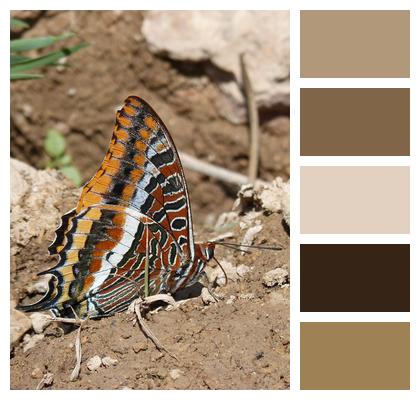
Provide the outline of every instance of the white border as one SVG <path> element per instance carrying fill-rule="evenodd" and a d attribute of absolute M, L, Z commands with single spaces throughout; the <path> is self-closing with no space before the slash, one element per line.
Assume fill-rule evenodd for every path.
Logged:
<path fill-rule="evenodd" d="M 245 0 L 228 2 L 224 0 L 202 1 L 198 4 L 191 0 L 141 2 L 137 0 L 128 0 L 118 3 L 107 1 L 98 2 L 77 0 L 56 2 L 51 0 L 39 2 L 14 0 L 1 3 L 2 23 L 0 29 L 2 35 L 1 48 L 4 59 L 8 59 L 9 37 L 8 22 L 10 9 L 116 9 L 158 9 L 246 9 L 255 10 L 288 9 L 291 13 L 291 210 L 292 217 L 291 236 L 291 274 L 292 278 L 291 293 L 291 391 L 270 391 L 258 392 L 258 396 L 275 399 L 335 399 L 339 397 L 345 399 L 352 399 L 356 396 L 371 399 L 408 399 L 417 398 L 420 394 L 418 382 L 419 370 L 418 366 L 419 356 L 418 351 L 419 323 L 418 308 L 420 291 L 417 287 L 420 275 L 418 271 L 420 265 L 419 248 L 419 229 L 420 217 L 418 209 L 419 201 L 418 188 L 420 180 L 419 167 L 419 133 L 420 129 L 418 115 L 420 109 L 418 76 L 419 28 L 420 23 L 418 7 L 418 1 L 400 0 L 355 0 L 351 1 L 317 0 L 288 1 L 274 0 Z M 300 235 L 299 205 L 300 185 L 298 169 L 300 165 L 312 165 L 313 160 L 299 159 L 299 87 L 411 87 L 412 124 L 411 129 L 411 156 L 408 162 L 384 160 L 380 161 L 392 165 L 411 165 L 411 235 L 392 235 L 369 237 L 369 235 L 329 238 L 325 235 Z M 411 320 L 411 391 L 299 391 L 299 321 L 314 318 L 320 321 L 326 321 L 330 318 L 349 318 L 349 314 L 339 313 L 311 313 L 311 317 L 299 312 L 299 243 L 316 243 L 318 239 L 321 244 L 326 240 L 342 243 L 378 242 L 411 243 L 411 313 L 405 320 Z M 386 79 L 387 84 L 383 85 L 383 79 L 301 79 L 299 68 L 299 9 L 329 9 L 333 10 L 346 9 L 411 9 L 411 79 Z M 2 340 L 1 389 L 4 394 L 3 398 L 17 398 L 30 396 L 34 398 L 46 398 L 58 396 L 65 399 L 76 396 L 90 399 L 98 395 L 110 400 L 115 394 L 111 391 L 102 391 L 98 394 L 87 391 L 59 391 L 44 392 L 9 391 L 9 339 L 7 329 L 2 329 L 1 334 Z M 209 391 L 172 391 L 168 393 L 164 391 L 143 392 L 131 391 L 124 391 L 119 395 L 125 398 L 137 398 L 141 396 L 158 398 L 192 399 L 198 396 L 210 398 L 215 395 Z M 8 200 L 6 196 L 1 196 L 2 210 L 4 214 L 1 245 L 6 264 L 10 253 Z M 9 326 L 9 283 L 8 274 L 4 273 L 1 282 L 2 309 L 5 326 Z M 7 63 L 1 64 L 4 87 L 1 93 L 2 99 L 2 108 L 6 114 L 10 108 L 9 87 L 9 72 Z M 9 176 L 9 158 L 10 150 L 8 146 L 2 146 L 3 156 L 1 160 L 7 186 L 10 187 Z M 220 396 L 247 398 L 254 398 L 256 392 L 246 391 L 220 391 Z M 397 316 L 393 313 L 380 313 L 381 320 L 388 321 L 394 318 L 404 318 L 405 314 Z M 377 160 L 363 157 L 359 165 L 376 165 Z M 344 165 L 358 165 L 358 160 L 347 159 Z M 5 130 L 10 132 L 9 118 L 5 115 L 6 123 Z M 330 165 L 328 159 L 323 159 L 323 165 Z M 377 317 L 364 314 L 370 318 Z M 362 320 L 358 316 L 355 320 Z"/>

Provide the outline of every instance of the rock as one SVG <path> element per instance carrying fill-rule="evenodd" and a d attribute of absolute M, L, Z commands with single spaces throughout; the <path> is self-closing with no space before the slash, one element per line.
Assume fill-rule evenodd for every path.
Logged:
<path fill-rule="evenodd" d="M 11 346 L 17 345 L 25 333 L 32 328 L 32 324 L 31 320 L 27 315 L 22 312 L 15 309 L 16 305 L 16 302 L 12 300 L 10 304 L 10 342 Z"/>
<path fill-rule="evenodd" d="M 148 345 L 147 342 L 139 342 L 141 343 L 137 343 L 132 346 L 133 350 L 135 353 L 139 353 L 140 351 L 144 351 L 148 349 Z"/>
<path fill-rule="evenodd" d="M 111 367 L 109 366 L 114 366 L 118 364 L 118 360 L 116 359 L 114 359 L 108 356 L 104 357 L 103 357 L 101 361 L 103 366 L 106 368 Z"/>
<path fill-rule="evenodd" d="M 143 21 L 142 32 L 151 51 L 178 61 L 195 62 L 210 61 L 210 66 L 206 72 L 218 86 L 223 95 L 216 104 L 221 114 L 234 123 L 243 123 L 246 119 L 246 110 L 241 87 L 242 77 L 240 65 L 240 55 L 245 53 L 245 61 L 252 84 L 258 106 L 269 108 L 278 105 L 289 105 L 289 11 L 199 11 L 149 11 Z"/>
<path fill-rule="evenodd" d="M 245 234 L 241 244 L 242 246 L 245 245 L 247 246 L 252 245 L 257 234 L 263 229 L 262 225 L 256 225 L 249 228 L 248 229 Z M 242 254 L 245 254 L 246 248 L 245 246 L 242 251 Z"/>
<path fill-rule="evenodd" d="M 41 369 L 42 368 L 36 367 L 31 373 L 31 377 L 35 379 L 41 379 L 43 377 L 43 373 Z"/>
<path fill-rule="evenodd" d="M 173 380 L 177 380 L 179 378 L 184 374 L 183 371 L 182 371 L 178 369 L 173 369 L 169 371 L 169 375 Z"/>
<path fill-rule="evenodd" d="M 12 259 L 22 248 L 26 248 L 30 244 L 39 247 L 40 240 L 43 238 L 46 232 L 51 233 L 53 239 L 53 233 L 59 222 L 62 212 L 57 208 L 63 204 L 63 191 L 66 195 L 65 204 L 75 204 L 80 190 L 75 188 L 70 181 L 63 177 L 58 171 L 52 170 L 45 170 L 39 171 L 28 165 L 15 159 L 11 159 L 11 208 L 10 225 L 11 251 Z"/>
<path fill-rule="evenodd" d="M 289 273 L 287 269 L 283 268 L 277 268 L 275 269 L 270 271 L 264 274 L 263 279 L 263 284 L 268 287 L 272 287 L 277 285 L 281 287 L 288 284 L 289 280 Z"/>
<path fill-rule="evenodd" d="M 268 211 L 273 212 L 283 212 L 284 219 L 289 226 L 290 224 L 290 182 L 285 182 L 279 177 L 269 184 L 264 186 L 261 191 L 257 196 L 260 201 L 262 208 Z"/>
<path fill-rule="evenodd" d="M 87 363 L 87 368 L 91 371 L 95 371 L 101 367 L 102 361 L 100 357 L 96 355 L 88 360 Z"/>
<path fill-rule="evenodd" d="M 226 300 L 226 304 L 228 305 L 233 304 L 234 300 L 235 302 L 236 297 L 233 295 L 232 294 L 229 298 L 229 299 Z"/>
<path fill-rule="evenodd" d="M 47 327 L 52 323 L 51 318 L 46 314 L 38 312 L 37 312 L 30 314 L 31 324 L 32 322 L 32 327 L 35 333 L 42 333 L 45 329 Z"/>
<path fill-rule="evenodd" d="M 250 268 L 247 266 L 243 264 L 241 264 L 236 268 L 236 272 L 239 277 L 242 278 L 250 271 Z"/>
<path fill-rule="evenodd" d="M 38 343 L 44 339 L 44 334 L 36 334 L 32 335 L 26 334 L 23 339 L 23 352 L 25 353 L 36 346 Z"/>

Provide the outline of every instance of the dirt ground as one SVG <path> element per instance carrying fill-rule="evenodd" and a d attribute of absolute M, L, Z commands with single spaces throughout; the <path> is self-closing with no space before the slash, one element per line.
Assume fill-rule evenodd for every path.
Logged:
<path fill-rule="evenodd" d="M 288 389 L 289 383 L 289 286 L 266 288 L 262 283 L 262 275 L 275 267 L 289 264 L 288 235 L 281 231 L 281 218 L 278 213 L 264 218 L 264 227 L 258 240 L 269 244 L 282 243 L 286 249 L 280 252 L 258 251 L 245 255 L 221 248 L 217 249 L 217 259 L 230 260 L 237 265 L 244 264 L 253 268 L 243 279 L 217 288 L 215 293 L 224 299 L 206 306 L 200 297 L 193 297 L 177 309 L 169 311 L 163 310 L 149 317 L 148 325 L 170 352 L 178 356 L 179 362 L 166 354 L 158 351 L 150 341 L 145 339 L 138 326 L 133 326 L 133 315 L 123 313 L 109 318 L 89 321 L 82 331 L 82 368 L 79 380 L 70 383 L 70 376 L 75 360 L 74 351 L 75 331 L 63 335 L 53 324 L 47 328 L 44 339 L 25 353 L 21 347 L 16 348 L 11 359 L 11 387 L 15 389 L 35 389 L 41 378 L 35 371 L 50 372 L 54 374 L 53 389 L 158 389 Z M 92 372 L 87 369 L 87 360 L 96 355 L 100 357 L 108 356 L 119 361 L 117 365 Z M 180 370 L 180 376 L 174 380 L 171 376 L 171 370 Z M 196 296 L 201 292 L 197 289 L 188 296 Z"/>
<path fill-rule="evenodd" d="M 289 286 L 268 288 L 262 284 L 263 274 L 275 268 L 289 264 L 289 237 L 281 222 L 281 213 L 259 215 L 263 228 L 256 240 L 257 244 L 282 245 L 283 250 L 278 252 L 257 250 L 245 255 L 219 246 L 216 257 L 236 265 L 244 264 L 252 269 L 242 278 L 215 289 L 222 301 L 204 305 L 198 288 L 189 295 L 190 299 L 175 310 L 163 310 L 149 316 L 149 326 L 167 348 L 178 357 L 178 361 L 158 351 L 132 322 L 133 315 L 123 314 L 100 320 L 89 321 L 82 331 L 83 358 L 80 379 L 72 383 L 69 378 L 74 364 L 75 330 L 64 334 L 54 324 L 47 328 L 44 339 L 26 353 L 20 345 L 11 352 L 11 389 L 34 389 L 40 380 L 38 371 L 54 373 L 53 389 L 289 389 Z M 69 30 L 79 33 L 69 43 L 85 40 L 90 46 L 71 56 L 68 69 L 49 68 L 41 80 L 13 82 L 11 90 L 11 156 L 38 168 L 45 168 L 46 157 L 43 151 L 43 139 L 48 128 L 56 127 L 65 134 L 72 158 L 86 180 L 93 174 L 102 160 L 109 142 L 117 108 L 129 94 L 144 97 L 158 112 L 170 131 L 179 150 L 228 169 L 246 174 L 248 162 L 248 133 L 246 125 L 234 125 L 222 118 L 214 106 L 214 99 L 219 95 L 217 87 L 206 75 L 204 65 L 180 63 L 154 56 L 148 49 L 140 31 L 143 12 L 72 12 L 17 12 L 16 16 L 26 18 L 32 26 L 22 37 L 56 34 Z M 221 233 L 213 227 L 219 215 L 230 210 L 238 189 L 187 169 L 186 173 L 191 199 L 197 239 L 207 239 Z M 271 111 L 261 114 L 261 160 L 259 176 L 268 181 L 277 176 L 289 179 L 289 117 L 286 111 Z M 16 299 L 22 298 L 37 273 L 53 265 L 53 260 L 46 253 L 53 231 L 53 227 L 47 232 L 39 232 L 24 246 L 19 247 L 11 256 L 11 292 Z M 112 357 L 118 361 L 117 365 L 91 372 L 87 369 L 86 361 L 95 355 Z M 74 205 L 77 191 L 67 184 L 62 190 L 62 202 L 53 206 L 62 214 Z M 244 231 L 237 224 L 232 227 L 236 243 L 242 240 Z"/>

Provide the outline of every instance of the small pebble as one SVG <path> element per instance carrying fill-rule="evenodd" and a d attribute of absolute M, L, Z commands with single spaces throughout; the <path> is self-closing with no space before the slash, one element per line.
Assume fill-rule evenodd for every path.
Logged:
<path fill-rule="evenodd" d="M 27 104 L 23 104 L 21 108 L 22 108 L 22 112 L 25 117 L 28 118 L 32 115 L 32 113 L 33 109 L 31 105 Z"/>
<path fill-rule="evenodd" d="M 283 268 L 276 268 L 264 274 L 263 279 L 263 284 L 268 287 L 272 287 L 278 285 L 281 287 L 289 283 L 289 274 L 287 269 Z"/>
<path fill-rule="evenodd" d="M 169 376 L 174 380 L 176 380 L 183 375 L 183 371 L 182 371 L 178 369 L 173 369 L 169 371 Z"/>
<path fill-rule="evenodd" d="M 45 329 L 47 327 L 52 323 L 51 318 L 47 315 L 43 313 L 37 312 L 30 314 L 30 316 L 33 330 L 37 333 L 42 333 Z"/>
<path fill-rule="evenodd" d="M 240 264 L 236 269 L 236 273 L 237 273 L 239 277 L 243 278 L 250 270 L 251 269 L 247 266 L 243 264 Z"/>
<path fill-rule="evenodd" d="M 227 301 L 226 299 L 226 304 L 231 305 L 229 304 L 233 304 L 233 303 L 236 298 L 234 295 L 231 295 Z"/>
<path fill-rule="evenodd" d="M 72 97 L 76 95 L 77 91 L 77 89 L 73 87 L 72 87 L 68 89 L 67 95 L 70 97 Z"/>
<path fill-rule="evenodd" d="M 114 366 L 118 364 L 118 360 L 116 359 L 114 359 L 108 356 L 104 357 L 103 357 L 101 361 L 102 361 L 102 365 L 106 368 L 111 367 L 109 366 Z"/>
<path fill-rule="evenodd" d="M 38 367 L 36 367 L 31 373 L 31 377 L 35 379 L 41 379 L 43 377 L 43 373 L 41 369 Z"/>
<path fill-rule="evenodd" d="M 129 339 L 132 335 L 129 333 L 124 333 L 120 336 L 124 339 Z"/>
<path fill-rule="evenodd" d="M 100 368 L 102 361 L 100 357 L 96 355 L 88 360 L 87 363 L 87 367 L 90 371 L 94 371 Z"/>
<path fill-rule="evenodd" d="M 148 349 L 148 345 L 147 342 L 139 342 L 141 343 L 137 343 L 132 346 L 133 350 L 135 353 L 139 353 L 140 351 L 144 351 Z"/>

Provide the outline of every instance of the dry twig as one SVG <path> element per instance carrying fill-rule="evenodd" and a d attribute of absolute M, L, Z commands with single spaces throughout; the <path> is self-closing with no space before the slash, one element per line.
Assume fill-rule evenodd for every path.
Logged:
<path fill-rule="evenodd" d="M 242 174 L 205 162 L 183 152 L 179 152 L 180 157 L 184 168 L 192 170 L 225 182 L 241 186 L 241 185 L 249 183 L 249 178 Z M 264 181 L 260 180 L 258 181 L 262 183 L 267 183 Z"/>
<path fill-rule="evenodd" d="M 255 182 L 258 174 L 259 152 L 259 138 L 260 134 L 259 127 L 259 116 L 254 93 L 250 77 L 247 68 L 244 54 L 240 54 L 240 60 L 243 88 L 247 104 L 249 129 L 250 131 L 250 147 L 249 160 L 248 177 L 250 182 Z"/>

